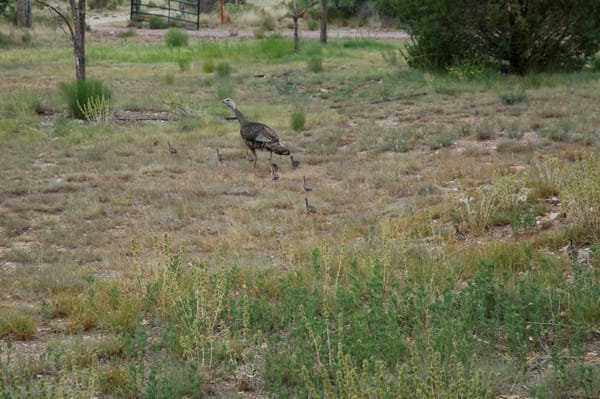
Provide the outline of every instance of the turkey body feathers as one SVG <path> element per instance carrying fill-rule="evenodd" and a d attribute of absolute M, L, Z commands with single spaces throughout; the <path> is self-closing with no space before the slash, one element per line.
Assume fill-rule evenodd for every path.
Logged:
<path fill-rule="evenodd" d="M 278 134 L 270 127 L 264 124 L 257 122 L 244 121 L 244 123 L 240 122 L 241 130 L 240 128 L 240 133 L 246 145 L 251 148 L 258 149 L 264 149 L 282 155 L 289 155 L 290 153 L 288 149 L 280 143 Z"/>

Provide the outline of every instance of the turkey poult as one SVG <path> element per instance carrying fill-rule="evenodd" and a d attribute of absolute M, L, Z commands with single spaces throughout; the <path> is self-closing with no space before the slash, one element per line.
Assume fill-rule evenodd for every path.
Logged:
<path fill-rule="evenodd" d="M 317 208 L 312 205 L 309 204 L 308 199 L 309 198 L 305 197 L 305 210 L 306 214 L 313 214 L 317 213 Z"/>
<path fill-rule="evenodd" d="M 281 144 L 278 134 L 271 128 L 263 123 L 255 122 L 247 120 L 243 114 L 238 109 L 235 103 L 230 98 L 226 98 L 222 102 L 234 111 L 240 125 L 240 133 L 246 145 L 252 152 L 254 156 L 254 166 L 256 167 L 257 158 L 256 149 L 262 149 L 270 152 L 270 160 L 272 157 L 273 152 L 280 155 L 290 155 L 290 151 Z"/>

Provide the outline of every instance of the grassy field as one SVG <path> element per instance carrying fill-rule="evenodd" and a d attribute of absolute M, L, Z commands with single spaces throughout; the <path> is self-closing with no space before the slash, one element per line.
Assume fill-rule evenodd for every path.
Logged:
<path fill-rule="evenodd" d="M 58 84 L 75 79 L 70 44 L 62 33 L 49 29 L 31 34 L 19 32 L 4 35 L 0 61 L 0 397 L 253 398 L 596 398 L 600 389 L 600 211 L 600 111 L 599 72 L 509 77 L 467 66 L 443 75 L 409 70 L 398 53 L 402 43 L 361 40 L 332 41 L 326 46 L 304 40 L 297 55 L 289 39 L 202 41 L 191 39 L 187 47 L 169 49 L 162 38 L 88 35 L 88 77 L 100 80 L 112 90 L 114 102 L 108 122 L 83 122 L 70 118 Z M 292 168 L 289 158 L 274 156 L 281 179 L 271 180 L 267 153 L 260 153 L 256 170 L 248 160 L 233 113 L 220 101 L 231 96 L 248 118 L 264 122 L 277 130 L 301 166 Z M 303 176 L 313 188 L 307 197 L 318 213 L 306 214 Z M 217 147 L 226 159 L 217 161 Z"/>

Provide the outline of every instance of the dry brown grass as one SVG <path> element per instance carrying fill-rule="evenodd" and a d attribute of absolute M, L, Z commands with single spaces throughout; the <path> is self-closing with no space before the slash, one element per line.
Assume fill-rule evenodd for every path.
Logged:
<path fill-rule="evenodd" d="M 158 110 L 168 111 L 173 120 L 116 122 L 102 125 L 69 121 L 62 116 L 65 108 L 56 90 L 59 82 L 71 79 L 73 74 L 68 44 L 59 33 L 49 32 L 57 40 L 52 47 L 3 49 L 3 83 L 0 92 L 0 142 L 3 148 L 0 163 L 0 304 L 17 309 L 47 301 L 46 315 L 38 323 L 61 333 L 100 328 L 111 334 L 130 327 L 125 320 L 135 311 L 124 306 L 112 319 L 104 319 L 82 304 L 90 274 L 103 284 L 131 287 L 139 277 L 153 272 L 163 237 L 166 233 L 186 264 L 202 261 L 212 269 L 236 266 L 246 271 L 275 270 L 292 271 L 310 264 L 313 248 L 322 248 L 331 279 L 342 278 L 352 259 L 379 259 L 396 267 L 390 274 L 399 279 L 408 273 L 432 284 L 441 284 L 449 276 L 461 281 L 474 273 L 467 260 L 458 267 L 456 258 L 468 259 L 476 250 L 493 256 L 503 244 L 493 243 L 505 230 L 493 230 L 479 214 L 462 216 L 469 238 L 464 247 L 453 239 L 452 216 L 460 206 L 460 196 L 490 184 L 494 172 L 517 167 L 531 170 L 535 151 L 576 160 L 581 151 L 598 148 L 600 117 L 596 107 L 600 87 L 597 80 L 561 81 L 527 89 L 527 101 L 507 107 L 498 99 L 498 88 L 476 83 L 459 83 L 442 76 L 429 86 L 425 77 L 407 71 L 406 65 L 389 67 L 374 44 L 350 50 L 335 42 L 322 51 L 326 67 L 318 76 L 305 72 L 304 58 L 272 61 L 229 53 L 215 60 L 232 65 L 231 83 L 236 102 L 249 118 L 266 122 L 278 131 L 301 165 L 293 170 L 287 157 L 274 156 L 281 178 L 271 181 L 266 154 L 261 152 L 256 170 L 246 159 L 237 122 L 223 119 L 232 113 L 218 102 L 219 83 L 213 74 L 202 72 L 202 52 L 194 52 L 191 70 L 182 73 L 170 59 L 155 62 L 90 60 L 88 74 L 111 86 L 119 109 L 137 110 L 142 117 Z M 289 129 L 290 114 L 298 107 L 306 111 L 306 128 L 298 133 Z M 314 188 L 308 197 L 319 212 L 306 216 L 301 176 L 306 176 Z M 90 35 L 89 48 L 120 46 L 111 38 Z M 37 98 L 57 112 L 49 116 L 37 116 L 32 108 Z M 138 49 L 143 41 L 160 47 L 161 39 L 132 37 L 125 42 Z M 70 326 L 54 327 L 53 319 L 71 318 Z M 175 76 L 173 85 L 166 85 L 163 77 L 170 72 Z M 522 272 L 518 258 L 506 268 Z M 216 160 L 216 147 L 226 156 L 222 165 Z M 508 91 L 514 82 L 496 82 L 497 86 Z M 166 143 L 173 143 L 179 153 L 170 154 Z M 264 80 L 252 77 L 257 72 L 268 74 Z M 35 332 L 22 338 L 36 339 Z"/>

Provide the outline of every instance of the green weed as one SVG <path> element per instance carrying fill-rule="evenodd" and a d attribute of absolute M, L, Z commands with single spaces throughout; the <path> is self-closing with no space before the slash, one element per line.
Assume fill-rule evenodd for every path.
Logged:
<path fill-rule="evenodd" d="M 169 28 L 165 36 L 165 43 L 167 47 L 173 47 L 171 48 L 180 47 L 187 47 L 188 45 L 189 36 L 187 32 L 178 28 Z"/>
<path fill-rule="evenodd" d="M 303 130 L 305 126 L 306 121 L 306 117 L 304 112 L 300 111 L 294 111 L 291 116 L 291 125 L 292 129 L 297 130 L 295 131 Z"/>
<path fill-rule="evenodd" d="M 319 56 L 311 56 L 307 61 L 307 68 L 310 72 L 317 73 L 321 72 L 323 71 L 322 58 Z"/>

